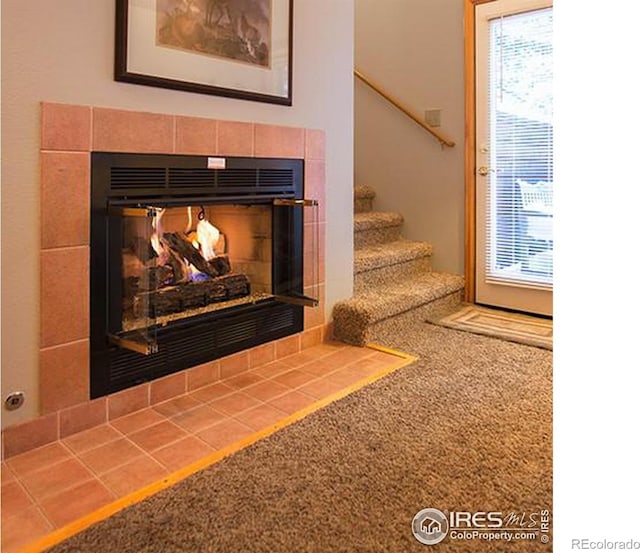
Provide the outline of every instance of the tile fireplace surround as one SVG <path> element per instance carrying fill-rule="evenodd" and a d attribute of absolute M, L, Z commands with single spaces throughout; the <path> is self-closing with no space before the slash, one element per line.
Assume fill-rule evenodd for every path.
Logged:
<path fill-rule="evenodd" d="M 41 196 L 39 417 L 6 428 L 2 433 L 2 458 L 8 458 L 210 384 L 321 343 L 329 332 L 324 320 L 325 188 L 325 135 L 320 130 L 83 106 L 43 103 L 41 135 Z M 319 267 L 320 305 L 316 308 L 306 308 L 303 332 L 201 365 L 95 400 L 89 400 L 89 277 L 90 156 L 91 151 L 289 158 L 305 159 L 305 196 L 319 201 L 318 227 L 320 259 Z M 64 279 L 55 278 L 61 273 L 69 275 Z"/>

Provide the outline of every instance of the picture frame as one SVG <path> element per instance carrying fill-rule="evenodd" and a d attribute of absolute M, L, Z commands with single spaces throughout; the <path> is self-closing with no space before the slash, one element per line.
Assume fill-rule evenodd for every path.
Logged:
<path fill-rule="evenodd" d="M 116 0 L 115 81 L 291 106 L 292 96 L 293 0 Z"/>

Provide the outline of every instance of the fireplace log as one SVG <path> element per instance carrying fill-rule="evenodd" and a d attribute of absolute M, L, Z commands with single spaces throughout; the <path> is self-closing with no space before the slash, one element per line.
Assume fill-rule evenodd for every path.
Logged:
<path fill-rule="evenodd" d="M 212 277 L 216 277 L 230 272 L 230 266 L 228 258 L 215 258 L 210 262 L 205 259 L 202 255 L 180 232 L 163 233 L 163 239 L 169 246 L 172 249 L 194 266 L 197 270 Z"/>
<path fill-rule="evenodd" d="M 245 296 L 250 294 L 250 283 L 248 277 L 242 274 L 230 274 L 207 281 L 191 282 L 183 285 L 166 287 L 158 290 L 138 293 L 134 298 L 133 305 L 133 312 L 136 317 L 156 317 L 179 312 L 189 309 L 201 307 L 214 303 Z"/>

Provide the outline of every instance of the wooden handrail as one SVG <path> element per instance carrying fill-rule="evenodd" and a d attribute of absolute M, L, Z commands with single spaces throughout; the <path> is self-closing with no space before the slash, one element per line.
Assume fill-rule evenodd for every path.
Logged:
<path fill-rule="evenodd" d="M 397 100 L 386 92 L 355 68 L 354 71 L 354 75 L 366 84 L 385 99 L 410 118 L 416 123 L 436 138 L 442 146 L 455 147 L 455 142 L 445 137 L 432 127 L 424 122 L 420 120 L 420 118 L 406 108 Z"/>

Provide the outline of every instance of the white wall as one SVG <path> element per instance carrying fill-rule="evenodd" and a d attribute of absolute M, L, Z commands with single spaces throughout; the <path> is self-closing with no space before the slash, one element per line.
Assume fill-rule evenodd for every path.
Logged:
<path fill-rule="evenodd" d="M 422 115 L 427 108 L 442 108 L 441 131 L 456 142 L 455 148 L 442 150 L 437 140 L 359 81 L 355 84 L 355 184 L 370 184 L 376 191 L 375 209 L 397 211 L 405 216 L 404 234 L 407 238 L 431 242 L 434 247 L 433 265 L 436 269 L 462 274 L 464 269 L 464 161 L 463 0 L 355 0 L 355 66 L 415 112 Z"/>
<path fill-rule="evenodd" d="M 332 246 L 327 255 L 327 316 L 336 300 L 351 296 L 352 291 L 353 83 L 353 0 L 296 0 L 294 4 L 293 107 L 287 107 L 113 82 L 114 20 L 115 0 L 3 0 L 1 5 L 2 31 L 2 399 L 13 390 L 24 390 L 28 400 L 20 410 L 12 412 L 1 409 L 3 426 L 37 415 L 39 324 L 39 117 L 41 101 L 97 106 L 324 129 L 327 137 L 327 243 Z"/>

